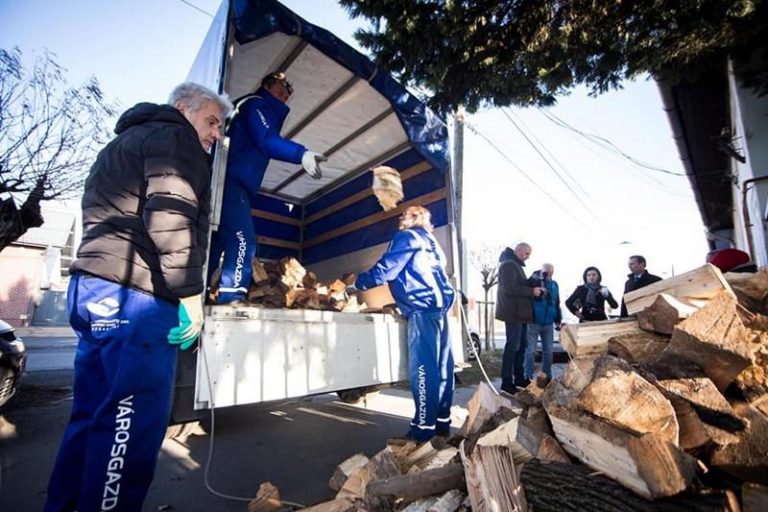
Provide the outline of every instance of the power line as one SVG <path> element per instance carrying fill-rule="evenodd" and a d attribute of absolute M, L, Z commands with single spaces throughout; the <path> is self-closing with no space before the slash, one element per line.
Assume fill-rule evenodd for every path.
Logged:
<path fill-rule="evenodd" d="M 186 0 L 179 0 L 179 1 L 188 6 L 212 18 L 214 17 L 214 15 L 206 11 Z"/>
<path fill-rule="evenodd" d="M 675 176 L 686 177 L 688 174 L 675 172 L 648 164 L 637 159 L 625 152 L 611 141 L 606 138 L 577 129 L 546 109 L 539 108 L 545 117 L 555 124 L 561 127 L 577 133 L 593 143 L 611 151 L 617 153 L 637 166 L 653 171 Z"/>
<path fill-rule="evenodd" d="M 568 214 L 569 218 L 573 219 L 590 232 L 594 233 L 595 232 L 592 227 L 582 222 L 580 218 L 576 216 L 543 188 L 534 180 L 521 168 L 495 143 L 485 134 L 475 126 L 465 120 L 464 124 L 474 133 L 482 138 L 517 171 L 521 174 L 543 194 L 552 201 L 554 205 L 561 209 Z"/>
<path fill-rule="evenodd" d="M 565 186 L 568 191 L 584 208 L 597 222 L 602 222 L 589 206 L 584 201 L 577 193 L 572 190 L 571 186 L 563 177 L 560 173 L 551 163 L 537 146 L 514 120 L 506 109 L 502 108 L 501 110 L 507 118 L 530 145 Z"/>

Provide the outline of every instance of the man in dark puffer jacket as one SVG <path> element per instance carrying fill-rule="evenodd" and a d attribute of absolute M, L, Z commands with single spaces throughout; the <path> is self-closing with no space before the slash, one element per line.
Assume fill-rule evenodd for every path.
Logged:
<path fill-rule="evenodd" d="M 197 84 L 185 83 L 173 90 L 168 105 L 141 103 L 121 115 L 115 130 L 117 135 L 99 154 L 89 173 L 82 202 L 84 233 L 68 291 L 70 321 L 80 340 L 75 360 L 73 408 L 49 483 L 46 511 L 140 510 L 152 478 L 169 416 L 177 346 L 184 350 L 193 344 L 202 326 L 203 265 L 206 258 L 211 174 L 208 150 L 220 136 L 221 124 L 232 108 L 228 100 Z"/>

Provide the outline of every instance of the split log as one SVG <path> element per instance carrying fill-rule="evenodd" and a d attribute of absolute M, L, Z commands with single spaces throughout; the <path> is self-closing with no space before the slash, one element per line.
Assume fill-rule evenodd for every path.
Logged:
<path fill-rule="evenodd" d="M 522 412 L 522 407 L 508 398 L 495 393 L 486 382 L 480 382 L 474 395 L 469 401 L 467 405 L 468 415 L 460 431 L 461 437 L 466 437 L 480 429 L 484 422 L 492 417 L 498 409 L 503 408 L 508 409 L 518 415 Z"/>
<path fill-rule="evenodd" d="M 613 337 L 608 342 L 608 353 L 615 355 L 628 362 L 634 364 L 639 364 L 657 361 L 669 344 L 669 337 L 663 336 L 656 334 L 644 332 L 640 334 L 630 334 Z"/>
<path fill-rule="evenodd" d="M 738 374 L 734 382 L 736 386 L 740 389 L 746 399 L 751 402 L 758 400 L 762 397 L 768 396 L 768 330 L 764 328 L 760 331 L 752 331 L 750 336 L 754 336 L 751 341 L 756 347 L 753 357 L 753 362 Z"/>
<path fill-rule="evenodd" d="M 458 456 L 458 448 L 451 446 L 442 449 L 435 454 L 428 463 L 421 468 L 424 470 L 436 469 L 444 466 L 452 462 Z"/>
<path fill-rule="evenodd" d="M 689 316 L 699 308 L 683 299 L 678 299 L 665 293 L 658 294 L 652 304 L 643 310 L 638 312 L 637 315 L 639 325 L 642 329 L 660 334 L 671 335 L 674 327 L 678 323 Z"/>
<path fill-rule="evenodd" d="M 336 499 L 363 500 L 364 496 L 364 490 L 369 480 L 368 469 L 365 467 L 361 467 L 353 470 L 336 495 Z"/>
<path fill-rule="evenodd" d="M 372 502 L 390 503 L 390 508 L 377 510 L 394 510 L 392 504 L 398 497 L 407 503 L 426 496 L 441 494 L 453 489 L 465 490 L 464 471 L 462 464 L 450 464 L 440 468 L 422 471 L 414 474 L 400 475 L 371 480 L 366 487 L 365 492 L 367 505 Z"/>
<path fill-rule="evenodd" d="M 576 392 L 580 392 L 591 382 L 594 369 L 595 363 L 599 356 L 595 355 L 590 355 L 577 358 L 570 360 L 564 370 L 562 378 L 562 385 L 571 390 Z"/>
<path fill-rule="evenodd" d="M 461 491 L 455 489 L 445 493 L 439 497 L 436 496 L 420 499 L 411 503 L 401 510 L 401 512 L 454 512 L 459 509 L 466 497 Z"/>
<path fill-rule="evenodd" d="M 737 403 L 732 405 L 737 414 L 748 421 L 748 427 L 743 431 L 736 434 L 739 438 L 739 442 L 718 448 L 712 455 L 710 464 L 746 481 L 758 483 L 762 485 L 768 485 L 768 418 L 747 403 Z"/>
<path fill-rule="evenodd" d="M 527 407 L 523 412 L 522 416 L 532 428 L 543 434 L 554 436 L 554 434 L 551 428 L 546 412 L 541 404 Z"/>
<path fill-rule="evenodd" d="M 739 512 L 738 499 L 729 491 L 710 489 L 689 490 L 674 496 L 650 501 L 636 495 L 610 479 L 602 475 L 596 475 L 587 466 L 555 463 L 544 464 L 532 461 L 523 466 L 521 478 L 528 502 L 536 512 L 588 511 L 619 512 Z"/>
<path fill-rule="evenodd" d="M 484 435 L 494 430 L 505 423 L 518 416 L 518 414 L 509 408 L 501 407 L 477 429 L 471 433 L 466 435 L 465 440 L 465 446 L 466 454 L 471 454 L 478 440 Z"/>
<path fill-rule="evenodd" d="M 699 365 L 722 392 L 737 376 L 741 371 L 751 364 L 753 355 L 758 346 L 749 341 L 747 331 L 737 311 L 737 302 L 731 294 L 723 292 L 674 328 L 668 351 L 671 355 L 678 355 L 694 362 Z"/>
<path fill-rule="evenodd" d="M 588 322 L 577 324 L 569 324 L 560 330 L 560 342 L 573 359 L 592 354 L 601 354 L 606 352 L 609 339 L 613 337 L 628 334 L 639 334 L 643 332 L 639 327 L 637 320 L 611 320 L 596 322 Z"/>
<path fill-rule="evenodd" d="M 439 436 L 421 444 L 406 457 L 406 461 L 409 467 L 415 465 L 419 465 L 424 466 L 430 462 L 432 458 L 436 456 L 438 452 L 446 447 L 446 442 L 444 438 Z"/>
<path fill-rule="evenodd" d="M 721 429 L 732 432 L 740 431 L 745 428 L 745 422 L 736 415 L 728 402 L 713 383 L 697 365 L 681 358 L 669 357 L 643 367 L 643 373 L 668 399 L 677 398 L 689 404 L 703 422 Z"/>
<path fill-rule="evenodd" d="M 755 273 L 726 273 L 724 276 L 734 291 L 741 304 L 754 313 L 759 313 L 768 314 L 768 267 L 764 267 Z"/>
<path fill-rule="evenodd" d="M 394 498 L 388 495 L 375 493 L 371 489 L 371 484 L 377 481 L 384 480 L 395 477 L 401 476 L 399 466 L 391 450 L 387 448 L 385 448 L 371 458 L 364 468 L 368 479 L 364 488 L 363 497 L 366 507 L 371 512 L 388 512 L 393 510 Z"/>
<path fill-rule="evenodd" d="M 306 508 L 301 508 L 302 512 L 355 512 L 357 508 L 356 504 L 351 500 L 347 499 L 334 499 L 334 500 L 314 505 Z"/>
<path fill-rule="evenodd" d="M 527 406 L 535 405 L 541 403 L 541 398 L 548 382 L 545 373 L 540 372 L 525 388 L 517 393 L 515 397 L 518 401 Z"/>
<path fill-rule="evenodd" d="M 652 433 L 676 446 L 679 442 L 679 427 L 673 407 L 660 391 L 631 368 L 625 361 L 610 355 L 605 355 L 596 360 L 592 382 L 580 392 L 575 404 L 580 408 L 612 424 L 629 430 L 638 434 Z"/>
<path fill-rule="evenodd" d="M 337 466 L 332 477 L 330 479 L 328 483 L 329 487 L 335 491 L 339 491 L 354 470 L 360 467 L 364 467 L 369 461 L 368 457 L 361 453 L 357 453 L 347 459 Z"/>
<path fill-rule="evenodd" d="M 278 490 L 274 485 L 269 482 L 265 482 L 260 485 L 255 498 L 248 503 L 248 512 L 278 512 L 282 510 L 282 506 Z"/>
<path fill-rule="evenodd" d="M 263 284 L 269 283 L 270 278 L 265 268 L 264 264 L 257 259 L 255 257 L 252 261 L 252 281 L 258 285 Z"/>
<path fill-rule="evenodd" d="M 294 257 L 285 257 L 279 261 L 279 267 L 281 271 L 280 280 L 284 284 L 290 289 L 294 289 L 300 286 L 302 283 L 307 271 Z"/>
<path fill-rule="evenodd" d="M 623 299 L 629 315 L 635 315 L 653 304 L 659 294 L 665 293 L 679 299 L 700 307 L 723 291 L 733 296 L 733 291 L 718 268 L 709 263 L 696 269 L 649 285 L 634 291 L 626 293 Z"/>
<path fill-rule="evenodd" d="M 651 499 L 677 494 L 687 488 L 694 476 L 697 466 L 695 460 L 669 442 L 655 434 L 638 435 L 579 410 L 573 404 L 575 393 L 554 382 L 548 386 L 543 403 L 551 421 L 556 437 L 566 451 L 585 464 L 605 474 L 641 496 Z"/>
<path fill-rule="evenodd" d="M 314 289 L 317 287 L 318 281 L 316 273 L 312 271 L 306 271 L 306 273 L 302 279 L 302 286 L 306 289 Z"/>
<path fill-rule="evenodd" d="M 408 440 L 397 438 L 387 440 L 387 446 L 393 454 L 402 474 L 405 473 L 410 469 L 411 464 L 408 460 L 408 455 L 414 451 L 419 446 L 414 440 Z"/>
<path fill-rule="evenodd" d="M 473 512 L 499 511 L 510 512 L 526 512 L 528 507 L 511 450 L 502 437 L 499 444 L 487 443 L 481 446 L 479 441 L 470 456 L 462 455 L 467 488 Z"/>
<path fill-rule="evenodd" d="M 768 487 L 753 483 L 747 482 L 742 487 L 742 500 L 743 512 L 765 512 L 768 508 Z"/>

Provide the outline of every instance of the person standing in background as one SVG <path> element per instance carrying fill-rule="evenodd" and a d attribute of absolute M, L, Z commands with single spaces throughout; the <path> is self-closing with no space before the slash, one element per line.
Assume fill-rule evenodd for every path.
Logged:
<path fill-rule="evenodd" d="M 662 280 L 661 277 L 648 273 L 646 269 L 646 259 L 640 255 L 634 255 L 629 257 L 628 263 L 628 267 L 631 271 L 625 284 L 624 294 L 642 288 L 651 284 Z M 621 317 L 624 318 L 628 316 L 627 307 L 622 296 L 621 311 Z"/>
<path fill-rule="evenodd" d="M 573 314 L 579 318 L 580 322 L 599 321 L 606 320 L 605 304 L 607 301 L 611 308 L 617 308 L 618 304 L 608 288 L 601 284 L 602 276 L 598 268 L 593 266 L 586 268 L 583 274 L 583 284 L 578 286 L 565 302 L 566 306 Z"/>
<path fill-rule="evenodd" d="M 526 378 L 530 380 L 534 379 L 534 362 L 537 342 L 541 339 L 542 349 L 542 370 L 551 381 L 552 375 L 552 369 L 554 334 L 555 325 L 558 329 L 562 320 L 560 306 L 559 285 L 552 279 L 554 272 L 554 265 L 545 262 L 540 270 L 535 271 L 529 280 L 530 284 L 543 288 L 542 296 L 533 299 L 534 322 L 527 325 L 527 345 L 524 369 Z"/>

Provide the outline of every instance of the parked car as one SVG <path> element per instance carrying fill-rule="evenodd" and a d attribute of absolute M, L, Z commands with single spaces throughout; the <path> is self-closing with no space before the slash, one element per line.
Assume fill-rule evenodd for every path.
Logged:
<path fill-rule="evenodd" d="M 467 360 L 476 360 L 476 353 L 478 357 L 482 351 L 482 347 L 480 341 L 480 335 L 478 331 L 472 327 L 468 327 L 469 335 L 466 340 L 466 344 Z M 474 350 L 472 349 L 474 344 Z"/>
<path fill-rule="evenodd" d="M 27 355 L 23 341 L 16 336 L 14 327 L 0 319 L 0 408 L 4 407 L 16 393 L 18 386 L 18 382 L 25 369 Z"/>

